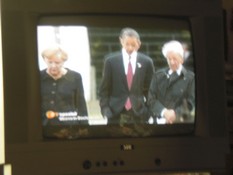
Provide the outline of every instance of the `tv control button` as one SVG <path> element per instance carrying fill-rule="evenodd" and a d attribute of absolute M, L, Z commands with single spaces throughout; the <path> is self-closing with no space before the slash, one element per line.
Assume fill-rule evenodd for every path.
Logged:
<path fill-rule="evenodd" d="M 158 166 L 162 165 L 161 164 L 161 159 L 160 158 L 156 158 L 155 160 L 155 164 Z"/>
<path fill-rule="evenodd" d="M 92 165 L 91 161 L 87 160 L 83 162 L 83 168 L 86 169 L 86 170 L 91 168 L 92 166 Z"/>

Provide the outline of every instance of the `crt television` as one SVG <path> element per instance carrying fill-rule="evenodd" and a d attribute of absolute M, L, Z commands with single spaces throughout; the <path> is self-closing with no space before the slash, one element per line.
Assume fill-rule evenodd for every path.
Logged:
<path fill-rule="evenodd" d="M 224 41 L 221 2 L 217 0 L 212 1 L 206 0 L 193 0 L 154 1 L 128 0 L 123 3 L 118 1 L 94 0 L 79 1 L 25 0 L 3 0 L 1 8 L 2 12 L 2 32 L 4 83 L 5 119 L 6 162 L 12 165 L 13 174 L 19 175 L 36 174 L 60 175 L 87 174 L 136 174 L 172 172 L 198 172 L 202 171 L 213 172 L 226 171 L 225 157 L 228 152 L 227 129 L 225 111 L 224 62 Z M 154 123 L 149 121 L 143 126 L 149 134 L 139 135 L 119 133 L 119 125 L 108 125 L 106 119 L 101 116 L 98 100 L 99 100 L 98 92 L 104 66 L 104 56 L 120 49 L 118 38 L 120 30 L 125 27 L 131 27 L 137 30 L 141 37 L 142 44 L 140 51 L 145 53 L 151 57 L 156 71 L 167 66 L 166 62 L 161 52 L 162 45 L 168 40 L 177 40 L 188 45 L 191 56 L 183 65 L 195 74 L 195 108 L 192 112 L 193 121 L 172 124 Z M 40 72 L 46 68 L 41 55 L 42 51 L 53 44 L 58 44 L 66 48 L 69 58 L 65 65 L 81 74 L 88 115 L 81 118 L 73 111 L 63 112 L 57 111 L 47 114 L 47 121 L 53 120 L 51 116 L 56 117 L 61 121 L 58 125 L 45 126 L 42 117 L 41 76 Z"/>

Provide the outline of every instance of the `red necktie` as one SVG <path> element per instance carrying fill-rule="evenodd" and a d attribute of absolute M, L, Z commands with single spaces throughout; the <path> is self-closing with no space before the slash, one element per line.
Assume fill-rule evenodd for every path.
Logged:
<path fill-rule="evenodd" d="M 128 66 L 127 79 L 128 87 L 130 91 L 130 89 L 132 84 L 133 74 L 132 66 L 130 60 L 129 61 Z"/>
<path fill-rule="evenodd" d="M 131 88 L 133 76 L 133 72 L 132 67 L 130 60 L 129 61 L 128 65 L 127 80 L 129 91 Z M 126 110 L 127 110 L 131 109 L 132 105 L 129 97 L 128 97 L 126 102 L 125 105 Z"/>

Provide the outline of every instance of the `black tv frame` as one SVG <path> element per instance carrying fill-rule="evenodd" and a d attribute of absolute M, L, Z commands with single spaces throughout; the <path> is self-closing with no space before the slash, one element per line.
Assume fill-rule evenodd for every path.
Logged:
<path fill-rule="evenodd" d="M 49 175 L 70 174 L 68 175 L 79 174 L 152 174 L 162 172 L 178 172 L 182 171 L 197 172 L 222 172 L 226 171 L 225 157 L 228 152 L 227 122 L 225 112 L 224 57 L 224 41 L 221 0 L 155 0 L 128 0 L 123 2 L 102 0 L 24 0 L 2 0 L 1 10 L 2 16 L 2 30 L 4 83 L 6 162 L 12 165 L 14 175 L 40 174 Z M 44 140 L 41 135 L 40 118 L 39 83 L 36 59 L 37 55 L 36 40 L 36 27 L 40 16 L 59 15 L 81 15 L 79 14 L 97 15 L 107 15 L 111 14 L 118 15 L 151 15 L 189 18 L 192 28 L 196 61 L 197 99 L 197 115 L 195 132 L 193 136 L 172 136 L 148 138 L 116 138 L 79 140 L 71 141 Z"/>

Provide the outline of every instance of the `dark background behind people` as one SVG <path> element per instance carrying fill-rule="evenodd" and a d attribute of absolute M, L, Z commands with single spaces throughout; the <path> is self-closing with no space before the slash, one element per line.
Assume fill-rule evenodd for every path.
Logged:
<path fill-rule="evenodd" d="M 191 35 L 187 31 L 173 28 L 169 30 L 169 29 L 164 30 L 162 29 L 152 29 L 154 30 L 147 29 L 143 29 L 137 26 L 136 30 L 140 35 L 140 37 L 142 44 L 139 51 L 145 54 L 152 58 L 156 71 L 160 68 L 168 66 L 167 65 L 166 61 L 163 56 L 161 52 L 161 48 L 164 42 L 172 39 L 176 39 L 184 42 L 189 44 L 189 48 L 192 55 Z M 115 52 L 119 50 L 121 46 L 120 47 L 118 36 L 119 38 L 119 31 L 122 29 L 116 28 L 110 28 L 112 29 L 105 28 L 105 29 L 93 27 L 88 29 L 89 34 L 91 59 L 92 57 L 91 63 L 94 68 L 95 66 L 96 80 L 96 88 L 97 88 L 96 92 L 98 92 L 100 84 L 102 77 L 102 72 L 104 64 L 103 65 L 105 55 Z"/>

